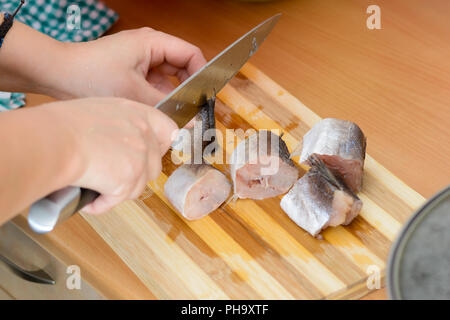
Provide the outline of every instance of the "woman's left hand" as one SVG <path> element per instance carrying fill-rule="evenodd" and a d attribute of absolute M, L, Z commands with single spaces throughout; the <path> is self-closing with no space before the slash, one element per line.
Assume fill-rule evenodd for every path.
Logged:
<path fill-rule="evenodd" d="M 63 44 L 64 65 L 59 69 L 60 75 L 55 77 L 55 81 L 49 94 L 61 99 L 98 96 L 109 96 L 126 98 L 150 105 L 155 105 L 174 88 L 168 76 L 173 76 L 182 82 L 199 69 L 207 62 L 199 48 L 179 38 L 148 28 L 143 28 L 134 30 L 124 31 L 89 42 L 83 43 L 71 43 Z"/>

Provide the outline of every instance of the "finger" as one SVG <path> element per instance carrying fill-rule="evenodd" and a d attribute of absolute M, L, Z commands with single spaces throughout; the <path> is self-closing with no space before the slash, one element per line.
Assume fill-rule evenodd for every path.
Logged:
<path fill-rule="evenodd" d="M 147 169 L 147 173 L 146 180 L 151 181 L 152 181 L 158 178 L 162 171 L 162 159 L 160 155 L 156 152 L 154 152 L 149 154 L 148 158 Z"/>
<path fill-rule="evenodd" d="M 153 87 L 166 94 L 170 93 L 175 87 L 174 86 L 168 77 L 163 73 L 156 69 L 153 69 L 149 74 L 147 77 L 147 80 Z"/>
<path fill-rule="evenodd" d="M 161 159 L 167 151 L 170 146 L 171 145 L 167 146 L 167 143 L 172 139 L 167 139 L 157 136 L 161 133 L 154 133 L 160 129 L 154 127 L 154 125 L 150 124 L 151 130 L 148 130 L 146 134 L 145 139 L 147 143 L 147 151 L 146 164 L 147 162 L 146 173 L 149 181 L 153 178 L 150 175 L 152 171 L 151 169 L 154 162 L 157 170 L 160 171 L 161 169 Z M 174 130 L 178 132 L 178 129 Z"/>
<path fill-rule="evenodd" d="M 160 65 L 152 69 L 151 73 L 149 74 L 151 75 L 152 72 L 156 71 L 162 74 L 170 76 L 175 76 L 182 82 L 184 81 L 190 76 L 187 70 L 183 68 L 179 68 L 172 65 L 166 62 L 165 62 Z"/>
<path fill-rule="evenodd" d="M 183 82 L 185 81 L 189 78 L 191 74 L 189 74 L 185 69 L 181 69 L 177 72 L 176 77 L 181 81 L 179 82 Z"/>
<path fill-rule="evenodd" d="M 95 201 L 87 205 L 83 208 L 80 210 L 84 213 L 96 215 L 96 214 L 100 214 L 105 213 L 113 208 L 125 200 L 126 199 L 122 196 L 100 195 Z"/>
<path fill-rule="evenodd" d="M 175 138 L 178 130 L 178 127 L 175 122 L 162 112 L 155 108 L 148 108 L 146 109 L 147 113 L 148 119 L 150 125 L 153 136 L 152 139 L 157 139 L 160 150 L 160 156 L 164 155 L 167 151 Z"/>
<path fill-rule="evenodd" d="M 147 173 L 143 174 L 139 177 L 139 180 L 134 189 L 130 194 L 128 198 L 129 199 L 137 199 L 143 192 L 146 186 L 148 180 L 147 175 Z"/>
<path fill-rule="evenodd" d="M 190 75 L 194 73 L 204 65 L 206 61 L 200 49 L 188 42 L 174 36 L 159 32 L 158 31 L 151 41 L 155 42 L 151 44 L 152 52 L 152 60 L 150 64 L 150 69 L 166 62 L 175 67 L 181 69 L 185 69 L 188 73 Z"/>

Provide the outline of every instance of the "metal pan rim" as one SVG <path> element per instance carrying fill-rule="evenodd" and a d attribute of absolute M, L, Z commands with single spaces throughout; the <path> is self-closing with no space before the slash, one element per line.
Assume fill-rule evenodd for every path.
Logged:
<path fill-rule="evenodd" d="M 403 299 L 400 288 L 399 277 L 398 277 L 401 259 L 404 253 L 404 250 L 411 236 L 424 218 L 432 212 L 432 208 L 439 204 L 442 199 L 447 197 L 450 193 L 450 185 L 449 185 L 437 193 L 428 200 L 417 210 L 405 224 L 396 239 L 391 248 L 388 261 L 387 275 L 388 293 L 390 299 L 395 300 L 399 300 Z"/>

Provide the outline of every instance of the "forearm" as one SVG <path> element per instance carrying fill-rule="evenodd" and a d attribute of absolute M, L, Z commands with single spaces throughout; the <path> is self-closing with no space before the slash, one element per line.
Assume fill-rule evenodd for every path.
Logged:
<path fill-rule="evenodd" d="M 12 27 L 6 36 L 3 45 L 0 49 L 0 91 L 24 92 L 41 93 L 58 97 L 57 84 L 63 80 L 64 72 L 64 66 L 66 63 L 65 50 L 66 44 L 57 41 L 17 21 L 15 21 Z M 0 16 L 1 21 L 4 16 Z"/>
<path fill-rule="evenodd" d="M 78 168 L 78 160 L 75 151 L 74 135 L 58 124 L 58 119 L 53 119 L 45 113 L 45 106 L 34 108 L 29 108 L 0 114 L 0 134 L 2 138 L 0 144 L 0 225 L 19 213 L 31 203 L 53 191 L 69 185 L 75 181 L 79 175 Z"/>

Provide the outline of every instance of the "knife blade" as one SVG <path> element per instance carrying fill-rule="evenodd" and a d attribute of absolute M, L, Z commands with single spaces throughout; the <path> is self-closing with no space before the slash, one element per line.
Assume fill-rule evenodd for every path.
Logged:
<path fill-rule="evenodd" d="M 183 127 L 200 111 L 200 107 L 204 105 L 208 99 L 213 97 L 217 93 L 232 79 L 253 54 L 257 51 L 259 47 L 264 41 L 280 18 L 282 14 L 278 14 L 263 22 L 259 25 L 237 40 L 190 77 L 159 103 L 156 107 L 175 121 L 179 127 Z"/>
<path fill-rule="evenodd" d="M 179 127 L 184 127 L 200 110 L 207 100 L 214 97 L 238 72 L 247 61 L 259 48 L 280 18 L 282 14 L 278 14 L 263 22 L 241 37 L 186 80 L 155 106 L 174 120 Z M 96 199 L 100 195 L 95 191 L 78 187 L 70 186 L 52 193 L 36 202 L 29 208 L 28 222 L 31 229 L 37 233 L 46 233 L 53 230 L 55 226 L 68 218 L 88 204 Z"/>

